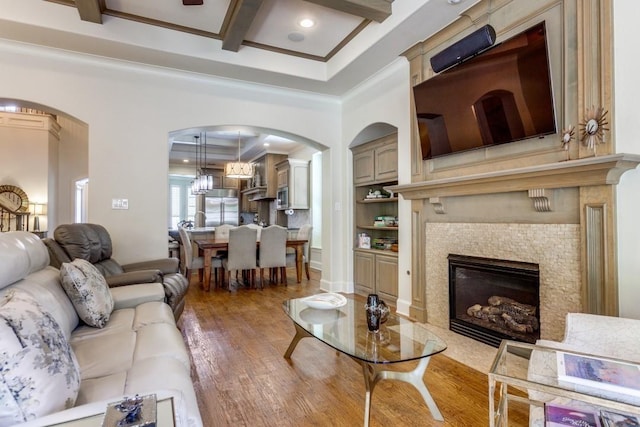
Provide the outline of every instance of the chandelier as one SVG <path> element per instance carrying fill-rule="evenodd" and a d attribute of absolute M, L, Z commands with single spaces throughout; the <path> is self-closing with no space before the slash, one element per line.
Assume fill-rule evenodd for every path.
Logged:
<path fill-rule="evenodd" d="M 253 177 L 253 164 L 245 162 L 240 162 L 240 132 L 238 132 L 238 162 L 233 162 L 227 163 L 225 169 L 225 176 L 231 178 L 245 179 L 249 179 Z"/>
<path fill-rule="evenodd" d="M 205 131 L 203 141 L 199 135 L 194 136 L 196 147 L 196 156 L 195 177 L 191 184 L 191 190 L 192 194 L 197 195 L 205 194 L 205 193 L 214 188 L 213 177 L 212 175 L 206 173 L 207 158 L 206 147 L 206 133 Z M 203 154 L 204 152 L 204 161 L 202 161 Z"/>

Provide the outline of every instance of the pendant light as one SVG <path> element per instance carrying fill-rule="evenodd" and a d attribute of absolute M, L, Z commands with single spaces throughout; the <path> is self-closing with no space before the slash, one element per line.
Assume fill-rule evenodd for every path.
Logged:
<path fill-rule="evenodd" d="M 253 177 L 253 165 L 250 163 L 240 161 L 240 132 L 238 132 L 238 162 L 233 162 L 227 163 L 225 169 L 225 176 L 231 178 L 245 179 L 249 179 Z"/>
<path fill-rule="evenodd" d="M 197 195 L 205 194 L 208 191 L 213 189 L 213 176 L 206 173 L 206 166 L 207 162 L 206 151 L 206 131 L 204 137 L 204 149 L 203 147 L 203 143 L 200 135 L 194 136 L 196 147 L 196 158 L 195 177 L 191 184 L 191 190 L 192 194 Z M 204 164 L 202 160 L 203 152 L 204 154 Z"/>
<path fill-rule="evenodd" d="M 194 195 L 204 194 L 201 192 L 200 185 L 199 172 L 200 174 L 199 167 L 199 160 L 200 156 L 199 149 L 200 145 L 199 144 L 199 137 L 197 134 L 194 138 L 196 149 L 195 172 L 195 176 L 193 181 L 191 181 L 191 193 Z"/>
<path fill-rule="evenodd" d="M 204 161 L 200 166 L 200 189 L 205 193 L 213 189 L 214 188 L 213 183 L 213 176 L 207 173 L 207 136 L 205 130 L 204 137 L 200 139 L 203 141 L 204 150 L 203 151 L 201 147 L 201 155 L 204 151 Z"/>

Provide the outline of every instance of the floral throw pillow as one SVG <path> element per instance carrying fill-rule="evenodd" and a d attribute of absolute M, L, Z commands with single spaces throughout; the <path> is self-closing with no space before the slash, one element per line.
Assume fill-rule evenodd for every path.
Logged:
<path fill-rule="evenodd" d="M 87 261 L 82 259 L 76 259 L 70 263 L 63 263 L 60 269 L 60 273 L 62 285 L 67 295 L 70 299 L 76 310 L 80 318 L 88 325 L 100 328 L 104 327 L 109 319 L 114 307 L 114 302 L 106 281 L 97 268 Z"/>
<path fill-rule="evenodd" d="M 69 408 L 75 404 L 80 385 L 80 372 L 77 360 L 60 327 L 51 314 L 43 310 L 31 295 L 23 291 L 11 290 L 0 301 L 0 426 L 10 426 Z"/>

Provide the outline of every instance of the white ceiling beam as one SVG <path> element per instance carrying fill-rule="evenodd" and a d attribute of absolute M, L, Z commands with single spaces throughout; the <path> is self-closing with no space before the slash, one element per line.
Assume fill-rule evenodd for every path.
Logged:
<path fill-rule="evenodd" d="M 358 16 L 378 22 L 382 22 L 391 15 L 392 11 L 391 4 L 394 0 L 305 0 L 305 1 L 343 12 Z"/>

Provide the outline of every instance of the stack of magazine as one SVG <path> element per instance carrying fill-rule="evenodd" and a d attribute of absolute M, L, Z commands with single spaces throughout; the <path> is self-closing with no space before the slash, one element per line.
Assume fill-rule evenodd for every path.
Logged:
<path fill-rule="evenodd" d="M 631 399 L 640 397 L 640 367 L 636 364 L 608 359 L 562 352 L 557 352 L 558 379 L 560 383 L 573 384 L 581 387 L 585 391 L 590 389 L 600 395 L 627 396 Z M 581 408 L 550 404 L 545 404 L 545 426 L 550 427 L 572 426 L 583 427 L 626 427 L 635 426 L 640 427 L 640 414 L 626 414 L 603 409 L 599 411 L 586 410 Z"/>
<path fill-rule="evenodd" d="M 564 427 L 568 426 L 581 427 L 640 427 L 640 419 L 637 415 L 625 414 L 606 410 L 602 410 L 598 412 L 560 405 L 545 404 L 545 427 Z"/>

